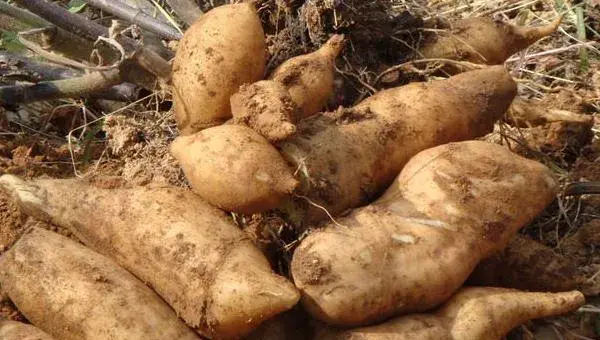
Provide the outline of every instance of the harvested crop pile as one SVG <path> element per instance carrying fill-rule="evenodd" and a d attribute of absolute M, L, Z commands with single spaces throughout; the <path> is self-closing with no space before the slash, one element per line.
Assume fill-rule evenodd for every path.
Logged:
<path fill-rule="evenodd" d="M 174 187 L 141 187 L 130 189 L 100 189 L 72 180 L 41 180 L 31 183 L 24 182 L 13 176 L 6 175 L 0 178 L 0 187 L 12 193 L 24 212 L 67 228 L 86 244 L 97 251 L 116 260 L 121 265 L 152 286 L 177 312 L 188 324 L 204 335 L 221 338 L 235 338 L 248 333 L 263 321 L 294 306 L 300 297 L 291 283 L 272 273 L 268 261 L 243 233 L 230 223 L 221 212 L 207 204 L 191 192 Z M 73 200 L 80 204 L 72 205 Z"/>
<path fill-rule="evenodd" d="M 501 1 L 223 0 L 87 0 L 83 1 L 19 0 L 0 3 L 0 272 L 0 338 L 36 340 L 204 339 L 219 340 L 406 340 L 567 340 L 600 338 L 600 197 L 600 139 L 597 115 L 600 109 L 600 20 L 597 1 Z"/>

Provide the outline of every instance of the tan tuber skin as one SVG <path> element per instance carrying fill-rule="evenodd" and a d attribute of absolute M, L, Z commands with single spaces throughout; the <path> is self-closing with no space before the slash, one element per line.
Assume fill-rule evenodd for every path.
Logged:
<path fill-rule="evenodd" d="M 31 325 L 25 324 L 20 322 L 5 320 L 0 322 L 0 339 L 5 340 L 54 340 L 51 336 L 37 328 Z"/>
<path fill-rule="evenodd" d="M 354 210 L 351 214 L 314 232 L 304 239 L 294 254 L 290 269 L 295 283 L 302 293 L 304 306 L 314 317 L 330 324 L 342 326 L 358 326 L 376 323 L 392 316 L 428 310 L 448 299 L 465 281 L 479 261 L 504 248 L 515 233 L 547 206 L 555 196 L 557 184 L 550 170 L 539 163 L 519 157 L 501 146 L 478 141 L 448 144 L 423 151 L 410 160 L 396 180 L 380 199 L 368 206 Z"/>
<path fill-rule="evenodd" d="M 280 83 L 268 80 L 264 80 L 251 84 L 242 86 L 238 92 L 231 97 L 230 101 L 234 124 L 246 125 L 259 133 L 272 143 L 276 143 L 285 139 L 292 135 L 296 132 L 295 120 L 299 115 L 298 110 L 287 89 Z"/>
<path fill-rule="evenodd" d="M 584 304 L 585 300 L 583 295 L 577 291 L 558 293 L 548 293 L 522 292 L 517 290 L 498 288 L 463 288 L 436 312 L 432 314 L 417 314 L 398 317 L 379 325 L 349 330 L 322 329 L 314 339 L 319 340 L 473 340 L 500 340 L 515 327 L 532 319 L 554 316 L 567 313 L 573 311 Z"/>
<path fill-rule="evenodd" d="M 182 134 L 190 134 L 211 126 L 218 125 L 231 117 L 229 98 L 245 83 L 252 83 L 261 79 L 265 73 L 266 51 L 264 33 L 254 5 L 249 3 L 223 5 L 215 8 L 205 14 L 187 30 L 179 44 L 173 66 L 172 76 L 175 117 Z"/>
<path fill-rule="evenodd" d="M 459 60 L 480 64 L 496 65 L 502 64 L 511 56 L 517 52 L 526 48 L 537 41 L 553 33 L 559 26 L 561 22 L 560 18 L 548 25 L 539 27 L 521 27 L 483 17 L 474 17 L 455 22 L 451 30 L 437 35 L 436 40 L 429 42 L 425 42 L 419 53 L 425 58 L 439 58 Z"/>
<path fill-rule="evenodd" d="M 201 334 L 214 339 L 237 339 L 249 333 L 264 321 L 294 306 L 299 299 L 299 293 L 289 281 L 273 273 L 267 260 L 240 229 L 229 222 L 224 213 L 207 204 L 191 191 L 172 187 L 136 187 L 129 189 L 100 189 L 76 180 L 41 180 L 26 182 L 10 175 L 5 175 L 0 178 L 0 187 L 11 193 L 25 213 L 67 228 L 84 243 L 99 252 L 114 259 L 123 267 L 151 286 L 188 324 Z M 178 339 L 175 337 L 163 337 L 162 339 Z"/>
<path fill-rule="evenodd" d="M 128 272 L 109 259 L 67 238 L 43 229 L 35 228 L 30 230 L 8 251 L 0 259 L 0 285 L 21 312 L 35 325 L 60 340 L 112 340 L 117 339 L 140 340 L 162 340 L 166 339 L 199 340 L 198 336 L 181 321 L 177 317 L 175 313 L 159 296 Z M 29 192 L 22 193 L 33 200 L 39 199 Z"/>
<path fill-rule="evenodd" d="M 280 144 L 281 153 L 297 172 L 301 183 L 299 192 L 326 209 L 334 216 L 350 208 L 368 204 L 389 186 L 409 159 L 422 150 L 449 142 L 466 140 L 485 135 L 493 130 L 494 123 L 504 115 L 516 93 L 516 84 L 502 66 L 494 66 L 481 70 L 468 72 L 443 80 L 424 83 L 415 83 L 382 91 L 365 100 L 353 108 L 311 117 L 298 124 L 298 134 Z M 294 210 L 307 223 L 328 218 L 322 209 L 297 201 Z"/>
<path fill-rule="evenodd" d="M 312 53 L 295 57 L 286 61 L 273 71 L 269 78 L 284 85 L 288 90 L 297 106 L 300 110 L 300 115 L 296 118 L 299 120 L 315 114 L 321 111 L 333 94 L 334 90 L 335 66 L 335 60 L 344 46 L 344 36 L 336 34 L 331 37 L 321 48 Z"/>
<path fill-rule="evenodd" d="M 248 127 L 235 125 L 223 125 L 203 130 L 193 135 L 178 137 L 171 146 L 171 152 L 179 162 L 194 191 L 209 203 L 226 211 L 248 214 L 263 212 L 277 207 L 284 198 L 292 193 L 299 183 L 293 176 L 292 172 L 276 149 L 262 136 Z"/>

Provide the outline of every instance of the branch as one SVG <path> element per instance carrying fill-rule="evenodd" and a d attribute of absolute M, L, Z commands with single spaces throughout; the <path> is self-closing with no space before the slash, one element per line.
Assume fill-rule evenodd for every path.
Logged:
<path fill-rule="evenodd" d="M 94 41 L 100 36 L 109 37 L 109 33 L 108 28 L 86 19 L 76 14 L 71 13 L 55 3 L 42 0 L 17 0 L 18 3 L 26 8 L 57 26 L 65 30 Z M 123 36 L 121 43 L 126 50 L 135 52 L 135 58 L 139 65 L 158 77 L 167 79 L 170 78 L 170 65 L 155 52 L 137 44 L 134 40 Z M 135 78 L 130 80 L 135 83 Z"/>
<path fill-rule="evenodd" d="M 42 82 L 35 84 L 4 86 L 0 87 L 0 103 L 6 105 L 10 105 L 46 100 L 50 100 L 69 97 L 79 97 L 105 90 L 121 82 L 119 71 L 117 69 L 103 72 L 98 71 L 75 78 L 60 80 Z"/>
<path fill-rule="evenodd" d="M 167 4 L 170 6 L 180 19 L 184 21 L 190 27 L 203 13 L 196 3 L 191 0 L 166 0 Z"/>
<path fill-rule="evenodd" d="M 0 28 L 8 31 L 17 32 L 34 28 L 47 28 L 53 34 L 43 34 L 41 39 L 35 39 L 41 46 L 45 50 L 53 50 L 70 58 L 76 60 L 88 60 L 91 53 L 94 48 L 93 43 L 87 40 L 72 34 L 64 30 L 57 28 L 49 22 L 30 12 L 10 5 L 4 1 L 0 1 L 0 12 L 7 15 L 0 15 Z"/>
<path fill-rule="evenodd" d="M 66 79 L 83 76 L 82 72 L 69 68 L 48 63 L 40 62 L 31 59 L 24 56 L 4 51 L 0 51 L 0 62 L 8 64 L 14 62 L 18 62 L 18 69 L 27 73 L 37 74 L 37 80 L 41 80 L 48 81 Z M 138 91 L 135 85 L 130 83 L 124 83 L 114 86 L 107 90 L 96 94 L 90 94 L 92 97 L 126 102 L 136 100 L 138 95 Z"/>
<path fill-rule="evenodd" d="M 99 8 L 118 17 L 133 23 L 141 27 L 142 28 L 157 34 L 166 39 L 173 40 L 178 40 L 182 38 L 182 34 L 178 32 L 175 28 L 156 19 L 148 15 L 141 10 L 130 6 L 118 0 L 83 0 L 91 5 Z"/>

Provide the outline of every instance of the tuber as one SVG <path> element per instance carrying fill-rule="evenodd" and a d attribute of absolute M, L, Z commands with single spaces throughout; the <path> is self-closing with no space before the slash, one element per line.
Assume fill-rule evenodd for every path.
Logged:
<path fill-rule="evenodd" d="M 0 321 L 0 339 L 5 340 L 54 340 L 51 336 L 37 328 L 31 325 L 26 324 L 19 322 L 7 320 L 2 320 L 4 321 Z"/>
<path fill-rule="evenodd" d="M 470 141 L 448 144 L 423 151 L 410 160 L 395 181 L 382 197 L 370 205 L 356 210 L 306 237 L 294 253 L 291 268 L 295 284 L 302 291 L 304 307 L 315 317 L 332 325 L 353 326 L 371 324 L 396 315 L 427 310 L 445 301 L 462 285 L 479 261 L 504 248 L 515 233 L 547 206 L 555 196 L 557 183 L 550 170 L 541 164 L 521 157 L 498 145 L 479 141 Z"/>
<path fill-rule="evenodd" d="M 294 191 L 298 184 L 291 170 L 276 149 L 263 137 L 248 127 L 235 125 L 223 125 L 203 130 L 191 136 L 180 136 L 172 143 L 171 152 L 178 161 L 182 168 L 194 191 L 209 203 L 224 210 L 248 214 L 262 212 L 277 207 L 282 199 Z"/>
<path fill-rule="evenodd" d="M 555 122 L 562 122 L 577 123 L 590 126 L 593 125 L 593 116 L 575 113 L 570 111 L 556 109 L 543 104 L 544 102 L 529 100 L 517 97 L 513 102 L 507 113 L 506 121 L 514 126 L 524 128 L 537 126 Z"/>
<path fill-rule="evenodd" d="M 554 32 L 560 26 L 561 18 L 545 26 L 537 27 L 527 27 L 517 26 L 485 17 L 475 17 L 458 21 L 452 25 L 451 29 L 438 35 L 431 41 L 426 41 L 419 51 L 423 58 L 439 58 L 459 60 L 480 64 L 496 65 L 502 64 L 512 55 Z"/>
<path fill-rule="evenodd" d="M 585 300 L 583 295 L 577 291 L 553 293 L 522 292 L 517 290 L 498 288 L 463 288 L 437 311 L 430 314 L 417 314 L 398 317 L 379 325 L 349 330 L 337 330 L 321 327 L 320 331 L 315 338 L 321 340 L 411 340 L 415 339 L 424 340 L 500 340 L 515 327 L 532 319 L 555 316 L 573 311 L 584 304 Z"/>
<path fill-rule="evenodd" d="M 335 60 L 341 51 L 344 45 L 344 35 L 335 34 L 319 49 L 312 53 L 295 57 L 286 61 L 273 71 L 269 79 L 282 83 L 288 90 L 293 100 L 300 109 L 300 115 L 297 120 L 304 118 L 319 112 L 333 95 L 334 90 Z"/>
<path fill-rule="evenodd" d="M 415 83 L 382 91 L 365 100 L 353 108 L 311 117 L 299 123 L 298 134 L 280 144 L 282 154 L 299 174 L 300 185 L 299 192 L 334 216 L 356 206 L 368 204 L 392 182 L 407 161 L 419 151 L 448 142 L 471 139 L 491 132 L 495 121 L 502 117 L 516 94 L 516 84 L 501 65 L 480 70 L 468 72 L 443 80 L 426 83 Z M 314 222 L 327 216 L 322 208 L 296 202 L 287 212 L 298 215 L 306 222 Z"/>
<path fill-rule="evenodd" d="M 219 339 L 237 339 L 249 333 L 264 321 L 294 306 L 299 299 L 299 293 L 289 281 L 273 273 L 266 258 L 241 231 L 228 220 L 224 213 L 208 205 L 191 191 L 173 187 L 148 186 L 125 189 L 100 189 L 76 180 L 40 180 L 25 182 L 12 175 L 0 176 L 0 186 L 11 193 L 25 213 L 67 228 L 84 243 L 99 252 L 114 259 L 126 269 L 151 286 L 177 313 L 189 325 L 202 335 Z"/>
<path fill-rule="evenodd" d="M 149 288 L 128 272 L 109 259 L 67 238 L 43 229 L 33 228 L 28 231 L 14 246 L 0 257 L 0 285 L 21 312 L 36 326 L 60 340 L 111 340 L 115 339 L 142 340 L 152 340 L 175 339 L 186 340 L 199 339 L 195 333 L 179 320 L 173 310 Z M 31 199 L 30 204 L 36 204 L 41 197 L 36 197 L 34 193 L 23 191 L 24 198 Z M 69 205 L 87 204 L 73 200 Z M 101 224 L 92 227 L 98 228 Z"/>
<path fill-rule="evenodd" d="M 299 116 L 297 107 L 286 88 L 281 84 L 274 81 L 265 80 L 250 84 L 243 85 L 237 93 L 232 96 L 230 100 L 232 113 L 234 118 L 233 123 L 247 126 L 258 132 L 271 142 L 275 143 L 285 139 L 296 132 L 295 122 L 297 117 Z"/>
<path fill-rule="evenodd" d="M 172 78 L 175 117 L 182 134 L 190 134 L 207 127 L 219 124 L 231 117 L 230 98 L 242 84 L 255 82 L 263 78 L 266 64 L 266 51 L 264 34 L 260 20 L 253 4 L 249 3 L 223 5 L 215 8 L 200 17 L 185 33 L 179 44 L 173 65 Z"/>

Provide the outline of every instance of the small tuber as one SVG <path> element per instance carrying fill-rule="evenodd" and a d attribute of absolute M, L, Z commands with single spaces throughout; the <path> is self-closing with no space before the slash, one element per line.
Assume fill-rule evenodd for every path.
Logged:
<path fill-rule="evenodd" d="M 320 112 L 333 94 L 334 90 L 335 66 L 335 60 L 344 46 L 344 35 L 335 34 L 319 49 L 312 53 L 295 57 L 286 61 L 273 71 L 269 78 L 284 85 L 288 90 L 293 100 L 300 110 L 300 114 L 297 118 L 298 120 Z"/>
<path fill-rule="evenodd" d="M 232 113 L 234 118 L 233 123 L 241 125 L 245 125 L 255 130 L 271 142 L 275 143 L 285 139 L 296 132 L 295 122 L 297 117 L 299 116 L 297 107 L 286 88 L 281 84 L 274 81 L 265 80 L 250 84 L 243 85 L 237 93 L 232 96 L 230 100 Z"/>
<path fill-rule="evenodd" d="M 453 340 L 501 340 L 515 327 L 532 319 L 555 316 L 573 311 L 584 304 L 585 300 L 583 295 L 577 291 L 554 293 L 523 292 L 517 290 L 497 288 L 463 288 L 437 311 L 431 314 L 417 314 L 398 317 L 376 326 L 347 330 L 338 330 L 321 328 L 314 340 Z"/>
<path fill-rule="evenodd" d="M 502 64 L 512 55 L 554 32 L 560 26 L 561 18 L 545 26 L 537 27 L 525 27 L 517 26 L 485 17 L 475 17 L 458 21 L 452 25 L 451 29 L 439 34 L 431 41 L 426 41 L 419 51 L 424 58 L 439 58 L 459 60 L 480 64 L 496 65 Z"/>
<path fill-rule="evenodd" d="M 354 210 L 351 214 L 312 233 L 304 239 L 294 253 L 291 268 L 295 284 L 302 291 L 304 307 L 315 317 L 330 324 L 342 326 L 357 326 L 375 323 L 396 315 L 424 311 L 436 306 L 445 301 L 462 285 L 479 261 L 504 248 L 515 233 L 546 207 L 555 197 L 557 183 L 551 171 L 541 164 L 521 157 L 498 145 L 479 141 L 470 141 L 448 144 L 423 151 L 411 159 L 391 186 L 378 200 L 368 206 Z"/>
<path fill-rule="evenodd" d="M 200 17 L 185 33 L 179 44 L 173 66 L 172 77 L 175 118 L 182 134 L 191 134 L 204 128 L 220 124 L 231 117 L 230 98 L 243 84 L 258 81 L 264 76 L 266 60 L 265 38 L 262 26 L 254 5 L 249 3 L 223 5 L 215 8 Z"/>
<path fill-rule="evenodd" d="M 277 207 L 283 198 L 292 193 L 298 184 L 290 169 L 275 147 L 259 134 L 248 127 L 236 125 L 223 125 L 203 130 L 193 135 L 179 137 L 172 143 L 171 152 L 178 161 L 182 168 L 194 191 L 209 203 L 226 211 L 248 214 L 263 212 Z"/>

